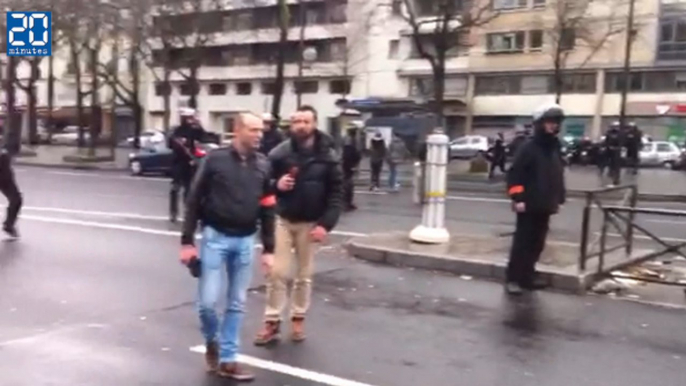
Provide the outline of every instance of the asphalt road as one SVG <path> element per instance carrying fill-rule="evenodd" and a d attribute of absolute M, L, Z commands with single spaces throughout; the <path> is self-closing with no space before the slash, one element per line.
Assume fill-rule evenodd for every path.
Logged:
<path fill-rule="evenodd" d="M 436 273 L 370 265 L 347 258 L 340 245 L 350 235 L 389 230 L 408 230 L 417 223 L 419 209 L 409 204 L 408 194 L 359 195 L 360 211 L 344 216 L 336 234 L 318 251 L 313 308 L 307 324 L 309 340 L 298 347 L 287 342 L 266 351 L 249 345 L 259 326 L 264 299 L 262 277 L 255 272 L 243 336 L 245 361 L 256 366 L 259 386 L 383 386 L 428 385 L 644 385 L 659 382 L 662 386 L 683 385 L 686 365 L 686 334 L 682 333 L 686 311 L 591 296 L 585 298 L 546 292 L 514 302 L 504 297 L 499 284 L 453 277 Z M 201 342 L 193 305 L 195 282 L 176 262 L 179 241 L 177 227 L 166 222 L 166 181 L 151 179 L 134 179 L 126 176 L 28 168 L 18 171 L 27 206 L 21 221 L 22 240 L 0 245 L 0 386 L 230 385 L 203 373 L 202 356 L 194 350 Z M 512 228 L 512 216 L 501 198 L 461 196 L 450 199 L 448 223 L 453 232 L 500 233 Z M 579 203 L 569 202 L 554 224 L 555 239 L 576 241 Z M 651 223 L 665 237 L 679 237 L 677 224 Z"/>

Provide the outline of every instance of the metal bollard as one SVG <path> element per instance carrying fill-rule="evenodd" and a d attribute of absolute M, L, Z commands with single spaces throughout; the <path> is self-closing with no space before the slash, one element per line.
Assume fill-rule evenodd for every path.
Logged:
<path fill-rule="evenodd" d="M 445 211 L 447 179 L 447 170 L 449 146 L 449 137 L 441 132 L 440 132 L 430 135 L 427 139 L 427 161 L 424 169 L 425 175 L 424 203 L 421 224 L 416 227 L 411 231 L 409 236 L 412 241 L 430 244 L 439 244 L 448 242 L 450 238 L 449 233 L 445 227 Z"/>

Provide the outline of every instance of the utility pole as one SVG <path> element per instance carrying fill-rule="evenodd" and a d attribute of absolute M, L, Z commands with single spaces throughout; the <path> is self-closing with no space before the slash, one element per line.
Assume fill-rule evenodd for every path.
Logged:
<path fill-rule="evenodd" d="M 297 79 L 295 83 L 295 89 L 297 100 L 297 107 L 300 108 L 302 104 L 302 92 L 301 87 L 304 68 L 305 37 L 306 21 L 306 4 L 301 0 L 298 2 L 299 10 L 299 16 L 301 24 L 299 34 L 299 43 L 298 70 Z"/>
<path fill-rule="evenodd" d="M 623 80 L 621 93 L 620 112 L 619 121 L 621 129 L 625 128 L 627 96 L 630 88 L 631 81 L 630 68 L 632 43 L 634 39 L 634 24 L 635 0 L 630 0 L 627 24 L 627 28 L 625 46 L 625 53 L 622 77 Z"/>

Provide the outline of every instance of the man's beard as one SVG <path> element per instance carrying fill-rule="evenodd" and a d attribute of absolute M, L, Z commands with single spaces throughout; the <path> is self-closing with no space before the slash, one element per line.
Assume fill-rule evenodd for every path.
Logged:
<path fill-rule="evenodd" d="M 303 132 L 295 132 L 294 135 L 295 138 L 298 143 L 304 143 L 314 136 L 314 131 L 308 132 Z"/>

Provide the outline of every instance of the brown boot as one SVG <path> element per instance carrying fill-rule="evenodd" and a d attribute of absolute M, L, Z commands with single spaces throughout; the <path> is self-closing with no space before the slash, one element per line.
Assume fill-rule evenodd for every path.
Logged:
<path fill-rule="evenodd" d="M 279 339 L 279 334 L 280 322 L 267 321 L 269 322 L 265 322 L 263 329 L 258 333 L 254 343 L 257 346 L 264 346 L 273 343 L 277 342 Z"/>
<path fill-rule="evenodd" d="M 219 365 L 219 353 L 218 346 L 216 342 L 212 342 L 206 345 L 205 361 L 206 359 L 207 368 L 209 372 L 217 372 Z"/>
<path fill-rule="evenodd" d="M 301 342 L 305 340 L 306 336 L 304 330 L 304 318 L 292 318 L 292 323 L 291 340 L 294 342 Z"/>
<path fill-rule="evenodd" d="M 250 382 L 254 380 L 255 376 L 252 372 L 241 366 L 235 362 L 229 363 L 220 363 L 217 374 L 221 377 L 228 378 L 241 382 Z"/>

